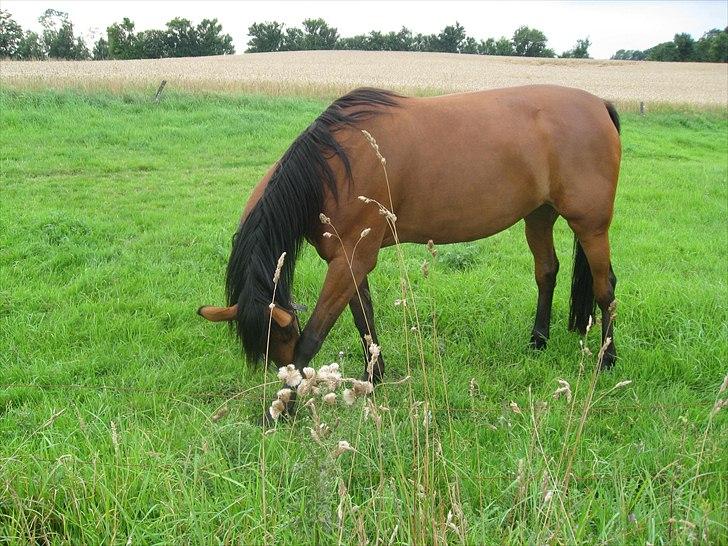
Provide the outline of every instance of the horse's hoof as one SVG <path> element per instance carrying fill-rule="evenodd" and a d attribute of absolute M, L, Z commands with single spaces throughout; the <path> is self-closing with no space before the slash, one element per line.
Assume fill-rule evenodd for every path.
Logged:
<path fill-rule="evenodd" d="M 617 357 L 616 351 L 609 350 L 604 353 L 601 364 L 600 370 L 604 371 L 608 371 L 612 369 L 616 363 Z"/>
<path fill-rule="evenodd" d="M 546 348 L 547 344 L 547 339 L 542 335 L 537 333 L 533 333 L 530 340 L 529 345 L 531 349 L 538 350 L 542 350 Z"/>

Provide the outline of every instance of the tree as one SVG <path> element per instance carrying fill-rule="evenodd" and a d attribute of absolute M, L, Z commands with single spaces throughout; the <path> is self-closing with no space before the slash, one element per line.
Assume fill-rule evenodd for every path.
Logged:
<path fill-rule="evenodd" d="M 141 52 L 136 35 L 134 33 L 135 23 L 125 16 L 121 23 L 115 23 L 107 28 L 109 55 L 109 59 L 131 59 L 140 58 Z"/>
<path fill-rule="evenodd" d="M 688 33 L 681 33 L 679 34 L 675 34 L 673 41 L 676 51 L 676 56 L 678 61 L 690 61 L 694 60 L 695 52 L 695 41 Z"/>
<path fill-rule="evenodd" d="M 502 37 L 494 43 L 494 54 L 500 56 L 512 56 L 516 54 L 514 49 L 514 45 L 512 41 L 506 37 Z"/>
<path fill-rule="evenodd" d="M 30 31 L 26 31 L 18 46 L 16 57 L 21 60 L 41 60 L 47 58 L 45 47 L 41 38 L 37 33 Z"/>
<path fill-rule="evenodd" d="M 17 57 L 18 49 L 23 39 L 23 32 L 21 26 L 14 20 L 9 12 L 4 10 L 0 10 L 0 58 L 12 58 Z"/>
<path fill-rule="evenodd" d="M 166 38 L 166 48 L 167 56 L 172 57 L 186 57 L 199 56 L 198 38 L 196 30 L 188 19 L 176 17 L 167 23 Z"/>
<path fill-rule="evenodd" d="M 466 54 L 478 54 L 478 42 L 472 37 L 467 37 L 464 42 L 461 48 L 460 52 Z"/>
<path fill-rule="evenodd" d="M 576 45 L 570 50 L 565 51 L 561 56 L 563 58 L 590 58 L 588 54 L 588 48 L 590 47 L 591 43 L 588 37 L 584 39 L 578 39 Z"/>
<path fill-rule="evenodd" d="M 532 29 L 526 26 L 520 26 L 514 33 L 512 41 L 513 43 L 514 54 L 518 56 L 533 57 L 554 57 L 554 51 L 546 47 L 547 39 L 545 35 L 542 31 L 536 29 Z"/>
<path fill-rule="evenodd" d="M 164 30 L 153 29 L 152 30 L 144 31 L 137 34 L 135 40 L 135 51 L 139 58 L 153 59 L 154 58 L 165 58 L 170 56 L 168 52 L 168 35 Z"/>
<path fill-rule="evenodd" d="M 356 35 L 351 37 L 341 38 L 337 41 L 336 49 L 343 50 L 370 50 L 370 43 L 368 35 Z"/>
<path fill-rule="evenodd" d="M 649 61 L 659 61 L 672 62 L 678 60 L 678 49 L 673 41 L 661 43 L 645 51 L 645 59 Z"/>
<path fill-rule="evenodd" d="M 245 51 L 251 53 L 279 51 L 282 47 L 284 42 L 283 23 L 274 22 L 254 23 L 248 29 L 248 34 L 252 37 L 248 42 L 248 49 Z"/>
<path fill-rule="evenodd" d="M 100 37 L 94 45 L 92 55 L 93 60 L 106 60 L 110 58 L 109 53 L 109 45 L 106 39 Z"/>
<path fill-rule="evenodd" d="M 303 50 L 329 50 L 336 49 L 336 44 L 339 38 L 337 29 L 329 26 L 323 19 L 307 19 L 303 21 Z"/>
<path fill-rule="evenodd" d="M 44 28 L 43 33 L 43 40 L 47 53 L 48 57 L 58 59 L 81 60 L 89 58 L 89 51 L 81 37 L 75 37 L 73 31 L 73 25 L 68 19 L 67 13 L 51 9 L 47 9 L 38 20 Z"/>
<path fill-rule="evenodd" d="M 465 28 L 456 21 L 455 26 L 451 25 L 447 26 L 438 34 L 436 39 L 432 45 L 435 47 L 434 51 L 442 52 L 459 53 L 465 44 L 466 38 Z"/>
<path fill-rule="evenodd" d="M 198 39 L 198 54 L 204 56 L 234 54 L 235 50 L 232 41 L 232 37 L 228 34 L 222 34 L 222 25 L 218 23 L 218 19 L 203 19 L 197 26 L 196 32 Z"/>
<path fill-rule="evenodd" d="M 286 33 L 283 39 L 283 43 L 281 49 L 283 51 L 296 51 L 305 49 L 304 44 L 304 33 L 300 28 L 294 27 L 286 29 Z"/>
<path fill-rule="evenodd" d="M 716 28 L 708 31 L 695 43 L 695 60 L 705 62 L 728 62 L 728 26 L 722 31 Z"/>
<path fill-rule="evenodd" d="M 640 61 L 645 59 L 646 55 L 645 51 L 635 50 L 628 50 L 620 49 L 610 58 L 613 60 L 627 60 Z"/>

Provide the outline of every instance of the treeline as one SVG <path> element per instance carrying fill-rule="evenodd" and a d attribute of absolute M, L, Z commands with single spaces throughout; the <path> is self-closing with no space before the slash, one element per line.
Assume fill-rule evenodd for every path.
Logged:
<path fill-rule="evenodd" d="M 67 13 L 48 8 L 38 19 L 42 29 L 41 34 L 21 28 L 8 11 L 0 10 L 0 57 L 27 60 L 52 58 L 78 60 L 131 59 L 208 56 L 235 53 L 231 35 L 222 33 L 222 28 L 217 19 L 204 19 L 195 26 L 186 18 L 173 18 L 162 30 L 135 31 L 135 23 L 127 18 L 108 27 L 105 35 L 99 38 L 89 47 L 82 37 L 76 35 Z M 286 27 L 277 21 L 252 24 L 248 29 L 249 37 L 247 52 L 262 52 L 320 50 L 410 51 L 533 57 L 557 57 L 555 51 L 549 47 L 546 35 L 538 29 L 522 26 L 515 30 L 512 36 L 480 40 L 468 35 L 461 23 L 446 26 L 437 34 L 416 34 L 406 27 L 387 33 L 376 31 L 344 38 L 322 18 L 304 20 L 301 27 Z M 728 62 L 728 27 L 722 30 L 713 28 L 696 41 L 687 33 L 676 34 L 672 41 L 662 43 L 643 51 L 619 49 L 611 59 L 628 60 L 713 62 Z M 557 56 L 564 58 L 589 58 L 589 37 L 578 40 L 572 48 Z"/>
<path fill-rule="evenodd" d="M 377 31 L 351 37 L 340 37 L 337 28 L 329 26 L 324 19 L 305 19 L 300 27 L 291 27 L 285 28 L 283 24 L 275 21 L 271 22 L 255 23 L 249 27 L 248 33 L 250 38 L 246 52 L 264 52 L 335 49 L 340 50 L 440 52 L 491 55 L 538 57 L 556 57 L 556 52 L 547 46 L 547 38 L 542 31 L 524 26 L 517 28 L 512 37 L 491 38 L 479 41 L 467 34 L 464 27 L 459 23 L 447 26 L 439 34 L 414 34 L 410 29 L 403 27 L 397 32 L 384 33 Z M 589 38 L 579 39 L 573 48 L 562 53 L 560 57 L 588 58 Z"/>
<path fill-rule="evenodd" d="M 0 58 L 9 58 L 23 60 L 60 59 L 77 60 L 133 59 L 175 57 L 188 57 L 230 54 L 235 52 L 230 34 L 222 34 L 222 27 L 216 19 L 203 19 L 196 27 L 188 19 L 175 18 L 168 22 L 165 29 L 135 32 L 135 24 L 127 17 L 120 23 L 115 23 L 107 28 L 106 37 L 101 37 L 89 48 L 81 36 L 75 36 L 73 25 L 66 13 L 50 9 L 45 11 L 38 20 L 43 30 L 41 34 L 28 30 L 24 31 L 8 11 L 0 10 Z"/>
<path fill-rule="evenodd" d="M 716 28 L 708 31 L 698 40 L 693 39 L 691 35 L 686 33 L 675 34 L 673 41 L 664 42 L 646 50 L 628 50 L 620 49 L 613 55 L 611 59 L 626 60 L 637 60 L 683 62 L 728 62 L 728 27 L 722 30 Z"/>

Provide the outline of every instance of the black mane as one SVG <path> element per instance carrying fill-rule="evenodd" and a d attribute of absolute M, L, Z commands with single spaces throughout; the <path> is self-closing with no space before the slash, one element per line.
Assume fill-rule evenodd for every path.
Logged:
<path fill-rule="evenodd" d="M 292 143 L 279 162 L 262 196 L 243 221 L 233 238 L 232 249 L 227 269 L 226 286 L 228 305 L 238 304 L 237 332 L 249 362 L 256 362 L 265 352 L 268 323 L 266 310 L 271 301 L 274 285 L 272 278 L 280 255 L 286 251 L 286 257 L 276 292 L 275 303 L 286 309 L 291 309 L 291 287 L 296 259 L 303 240 L 318 220 L 323 205 L 324 185 L 337 197 L 336 178 L 328 161 L 336 155 L 343 164 L 347 178 L 351 179 L 351 168 L 348 156 L 333 134 L 339 127 L 354 126 L 379 112 L 380 108 L 396 106 L 399 95 L 378 89 L 362 88 L 353 91 L 335 101 Z"/>

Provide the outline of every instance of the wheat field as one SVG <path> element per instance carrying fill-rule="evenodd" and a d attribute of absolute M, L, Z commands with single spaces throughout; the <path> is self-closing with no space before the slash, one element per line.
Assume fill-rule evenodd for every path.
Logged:
<path fill-rule="evenodd" d="M 362 85 L 394 89 L 401 92 L 423 94 L 466 91 L 528 84 L 547 83 L 577 87 L 622 104 L 643 101 L 648 105 L 665 103 L 717 107 L 728 105 L 728 72 L 724 64 L 521 58 L 431 53 L 336 51 L 300 51 L 211 57 L 116 61 L 40 61 L 26 62 L 8 61 L 0 63 L 0 82 L 5 86 L 29 88 L 59 88 L 72 87 L 119 90 L 134 88 L 155 88 L 165 78 L 170 88 L 179 90 L 242 91 L 281 95 L 333 96 Z"/>

